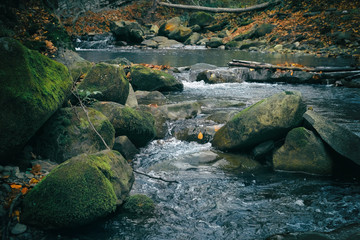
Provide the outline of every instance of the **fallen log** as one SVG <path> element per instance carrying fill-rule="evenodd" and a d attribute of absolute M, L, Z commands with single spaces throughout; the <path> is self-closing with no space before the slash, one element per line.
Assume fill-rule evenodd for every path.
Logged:
<path fill-rule="evenodd" d="M 272 69 L 299 71 L 304 71 L 317 73 L 334 72 L 351 72 L 358 73 L 357 69 L 358 70 L 360 70 L 360 67 L 314 67 L 316 68 L 308 67 L 284 66 L 269 64 L 270 63 L 265 63 L 252 61 L 238 60 L 235 59 L 228 63 L 229 67 L 230 66 L 244 67 L 256 69 Z"/>
<path fill-rule="evenodd" d="M 175 4 L 162 2 L 158 2 L 159 5 L 174 8 L 197 11 L 201 11 L 217 13 L 240 13 L 252 11 L 261 10 L 273 5 L 279 4 L 282 1 L 278 0 L 268 2 L 243 8 L 216 8 L 199 6 L 191 5 Z"/>

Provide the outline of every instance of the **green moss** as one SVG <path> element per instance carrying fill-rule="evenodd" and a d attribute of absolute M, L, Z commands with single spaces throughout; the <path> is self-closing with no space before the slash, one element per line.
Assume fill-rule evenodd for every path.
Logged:
<path fill-rule="evenodd" d="M 29 140 L 29 139 L 50 116 L 59 108 L 70 92 L 72 85 L 72 81 L 69 73 L 67 69 L 63 64 L 53 61 L 37 52 L 28 49 L 15 40 L 3 37 L 0 41 L 0 66 L 0 82 L 1 86 L 0 93 L 0 103 L 2 106 L 2 111 L 7 113 L 0 120 L 0 131 L 6 136 L 9 131 L 12 139 L 1 138 L 0 142 L 1 148 L 7 148 L 7 146 L 21 145 Z M 2 151 L 0 149 L 0 156 Z"/>
<path fill-rule="evenodd" d="M 299 127 L 299 128 L 292 129 L 288 134 L 286 139 L 291 139 L 291 145 L 297 148 L 302 148 L 308 145 L 309 144 L 309 140 L 310 134 L 308 130 L 303 127 Z M 288 141 L 290 140 L 286 140 Z"/>
<path fill-rule="evenodd" d="M 75 227 L 86 224 L 96 219 L 107 215 L 115 211 L 117 198 L 114 189 L 110 180 L 112 175 L 110 164 L 111 160 L 108 154 L 103 154 L 93 155 L 89 156 L 84 154 L 65 162 L 57 167 L 32 190 L 27 194 L 23 202 L 23 207 L 22 220 L 29 224 L 50 228 Z"/>
<path fill-rule="evenodd" d="M 232 118 L 232 122 L 233 121 L 239 118 L 246 113 L 251 109 L 258 105 L 259 105 L 265 101 L 267 99 L 264 99 L 244 109 L 237 114 Z"/>
<path fill-rule="evenodd" d="M 124 202 L 123 209 L 127 212 L 133 214 L 137 215 L 135 216 L 142 215 L 140 216 L 147 215 L 152 215 L 155 209 L 155 205 L 152 199 L 151 199 L 145 195 L 141 194 L 137 194 L 131 196 L 127 198 L 125 204 Z"/>
<path fill-rule="evenodd" d="M 239 47 L 239 43 L 236 41 L 231 41 L 227 43 L 226 43 L 225 47 L 229 49 L 238 48 Z"/>
<path fill-rule="evenodd" d="M 144 146 L 151 140 L 156 136 L 155 121 L 153 117 L 150 113 L 142 111 L 138 111 L 129 107 L 123 107 L 125 108 L 119 109 L 119 113 L 120 117 L 115 119 L 114 120 L 113 124 L 115 128 L 117 136 L 126 135 L 136 146 L 140 147 Z"/>

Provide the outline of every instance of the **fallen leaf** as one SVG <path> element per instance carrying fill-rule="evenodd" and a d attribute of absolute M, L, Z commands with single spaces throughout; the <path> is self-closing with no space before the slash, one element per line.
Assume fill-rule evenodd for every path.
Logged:
<path fill-rule="evenodd" d="M 22 185 L 15 184 L 12 184 L 9 186 L 13 189 L 21 189 L 22 187 Z"/>
<path fill-rule="evenodd" d="M 198 138 L 200 140 L 204 139 L 203 138 L 203 134 L 200 132 L 199 131 Z"/>
<path fill-rule="evenodd" d="M 23 189 L 22 187 L 21 193 L 24 195 L 30 190 L 26 187 L 24 187 Z"/>

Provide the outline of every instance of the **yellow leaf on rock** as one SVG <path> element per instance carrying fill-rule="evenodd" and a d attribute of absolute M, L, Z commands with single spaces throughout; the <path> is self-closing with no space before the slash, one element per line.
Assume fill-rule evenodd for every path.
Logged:
<path fill-rule="evenodd" d="M 203 134 L 200 132 L 199 131 L 198 138 L 200 140 L 204 139 L 203 138 Z"/>

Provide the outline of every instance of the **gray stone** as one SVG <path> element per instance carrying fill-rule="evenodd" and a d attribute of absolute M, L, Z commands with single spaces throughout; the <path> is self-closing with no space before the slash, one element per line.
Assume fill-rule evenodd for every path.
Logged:
<path fill-rule="evenodd" d="M 294 91 L 286 91 L 275 95 L 274 95 L 259 102 L 243 110 L 236 115 L 218 131 L 216 133 L 212 142 L 213 146 L 221 150 L 229 150 L 244 151 L 266 141 L 278 139 L 284 137 L 289 130 L 300 125 L 303 120 L 302 116 L 306 110 L 306 106 L 302 99 L 300 92 Z"/>
<path fill-rule="evenodd" d="M 243 68 L 217 68 L 219 69 L 210 70 L 206 70 L 202 72 L 199 73 L 196 78 L 196 81 L 200 81 L 202 80 L 206 83 L 212 84 L 217 83 L 232 83 L 236 82 L 239 83 L 243 82 L 243 75 L 246 74 L 242 69 Z"/>
<path fill-rule="evenodd" d="M 138 103 L 136 95 L 131 84 L 129 84 L 129 92 L 128 97 L 126 101 L 125 106 L 131 107 L 132 108 L 136 108 L 138 105 Z"/>
<path fill-rule="evenodd" d="M 296 128 L 290 131 L 287 136 L 284 145 L 274 153 L 273 158 L 273 164 L 275 170 L 279 170 L 299 172 L 322 175 L 332 175 L 332 168 L 333 164 L 329 154 L 328 153 L 325 148 L 325 146 L 319 137 L 318 137 L 312 132 L 302 127 Z"/>
<path fill-rule="evenodd" d="M 341 126 L 336 124 L 322 116 L 314 112 L 309 110 L 304 114 L 304 118 L 307 125 L 312 127 L 329 146 L 337 152 L 343 156 L 351 160 L 360 166 L 360 137 L 355 134 L 349 130 Z"/>
<path fill-rule="evenodd" d="M 207 13 L 203 12 L 194 12 L 190 17 L 189 21 L 189 25 L 191 26 L 198 25 L 202 28 L 206 26 L 208 26 L 214 21 L 214 17 L 211 15 Z"/>
<path fill-rule="evenodd" d="M 243 154 L 223 153 L 219 153 L 219 157 L 223 159 L 221 159 L 212 166 L 217 167 L 226 170 L 235 170 L 243 172 L 249 172 L 257 170 L 261 168 L 261 164 L 253 159 L 248 155 Z"/>
<path fill-rule="evenodd" d="M 23 233 L 27 230 L 27 226 L 23 224 L 17 223 L 11 230 L 11 234 L 16 235 L 22 234 Z"/>
<path fill-rule="evenodd" d="M 201 111 L 201 107 L 199 103 L 195 101 L 188 101 L 184 102 L 180 102 L 182 103 L 164 105 L 159 107 L 160 110 L 164 112 L 169 120 L 173 120 L 186 119 L 192 118 L 199 114 Z"/>
<path fill-rule="evenodd" d="M 196 33 L 192 33 L 192 34 L 185 42 L 185 44 L 190 45 L 194 45 L 201 39 L 201 35 L 200 34 L 195 32 Z"/>
<path fill-rule="evenodd" d="M 129 139 L 127 136 L 120 136 L 116 138 L 115 141 L 113 149 L 121 153 L 127 160 L 131 160 L 133 159 L 135 155 L 139 153 L 139 151 L 135 146 Z"/>
<path fill-rule="evenodd" d="M 138 103 L 141 104 L 147 105 L 152 104 L 162 105 L 166 102 L 166 98 L 161 92 L 157 91 L 136 91 L 135 93 Z"/>
<path fill-rule="evenodd" d="M 136 22 L 124 21 L 116 21 L 110 23 L 110 29 L 113 33 L 117 41 L 124 41 L 130 44 L 136 44 L 141 43 L 144 39 L 145 34 L 144 30 L 140 24 Z"/>

